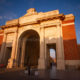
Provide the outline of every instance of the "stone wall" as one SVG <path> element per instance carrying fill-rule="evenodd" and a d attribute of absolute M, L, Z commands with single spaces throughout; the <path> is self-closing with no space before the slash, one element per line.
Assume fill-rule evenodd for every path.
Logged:
<path fill-rule="evenodd" d="M 65 20 L 61 23 L 63 23 L 62 32 L 63 30 L 63 38 L 64 50 L 65 60 L 79 60 L 79 56 L 78 52 L 77 47 L 76 35 L 74 21 L 74 17 L 73 19 L 71 18 L 66 20 Z M 71 17 L 73 17 L 72 14 Z"/>
<path fill-rule="evenodd" d="M 63 27 L 62 25 L 63 39 L 64 50 L 64 54 L 65 64 L 66 68 L 71 69 L 78 69 L 78 68 L 80 64 L 80 56 L 78 50 L 76 36 L 75 27 L 74 20 L 75 22 L 74 17 L 73 15 L 69 15 L 68 18 L 66 15 L 66 19 L 65 17 L 64 21 L 62 21 L 62 23 Z M 69 17 L 70 17 L 70 18 L 69 19 Z"/>

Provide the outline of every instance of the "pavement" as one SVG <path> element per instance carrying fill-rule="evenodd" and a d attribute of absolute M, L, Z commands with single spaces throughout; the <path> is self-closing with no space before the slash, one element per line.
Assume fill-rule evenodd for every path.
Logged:
<path fill-rule="evenodd" d="M 80 80 L 80 71 L 78 70 L 71 70 L 59 71 L 55 69 L 57 68 L 53 67 L 51 68 L 53 69 L 45 70 L 38 70 L 34 69 L 34 71 L 32 68 L 30 75 L 28 75 L 28 71 L 26 70 L 19 70 L 21 69 L 18 70 L 8 71 L 1 73 L 0 74 L 0 80 Z"/>

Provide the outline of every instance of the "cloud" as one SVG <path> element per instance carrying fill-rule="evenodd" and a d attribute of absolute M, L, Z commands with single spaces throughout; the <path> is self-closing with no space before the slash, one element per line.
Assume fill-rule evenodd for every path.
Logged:
<path fill-rule="evenodd" d="M 0 25 L 5 25 L 5 23 L 6 21 L 18 18 L 17 15 L 11 12 L 7 13 L 6 13 L 2 15 L 0 15 Z"/>
<path fill-rule="evenodd" d="M 6 19 L 10 20 L 14 18 L 14 16 L 3 16 L 4 19 Z"/>
<path fill-rule="evenodd" d="M 9 13 L 4 14 L 3 18 L 9 20 L 16 18 L 17 18 L 17 15 L 16 14 L 12 12 L 7 12 Z"/>
<path fill-rule="evenodd" d="M 13 19 L 17 17 L 17 15 L 13 13 L 8 13 L 10 14 L 6 14 L 2 16 L 0 16 L 0 20 L 5 19 L 9 20 Z"/>

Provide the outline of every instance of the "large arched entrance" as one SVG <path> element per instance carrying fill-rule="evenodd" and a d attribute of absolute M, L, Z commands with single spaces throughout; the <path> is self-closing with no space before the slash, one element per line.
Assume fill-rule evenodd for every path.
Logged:
<path fill-rule="evenodd" d="M 20 43 L 19 48 L 19 53 L 18 57 L 19 55 L 18 60 L 18 66 L 23 67 L 25 67 L 29 65 L 30 66 L 32 67 L 30 68 L 37 68 L 38 67 L 38 63 L 40 50 L 40 38 L 37 32 L 33 30 L 29 30 L 27 31 L 26 31 L 20 36 L 19 41 L 19 45 Z"/>

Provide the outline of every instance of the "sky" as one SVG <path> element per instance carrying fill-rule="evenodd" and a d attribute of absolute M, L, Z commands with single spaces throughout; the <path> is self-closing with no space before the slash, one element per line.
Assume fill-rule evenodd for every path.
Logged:
<path fill-rule="evenodd" d="M 68 14 L 74 14 L 75 18 L 75 23 L 76 33 L 77 37 L 76 35 L 77 39 L 77 43 L 79 43 L 80 45 L 80 0 L 0 0 L 0 26 L 3 25 L 5 25 L 6 21 L 9 20 L 16 19 L 24 15 L 25 13 L 26 15 L 26 11 L 30 8 L 34 8 L 38 11 L 36 12 L 45 12 L 58 9 L 60 12 L 60 13 L 64 13 L 65 15 Z"/>
<path fill-rule="evenodd" d="M 54 60 L 56 57 L 56 53 L 55 49 L 50 49 L 50 58 L 51 56 Z"/>

